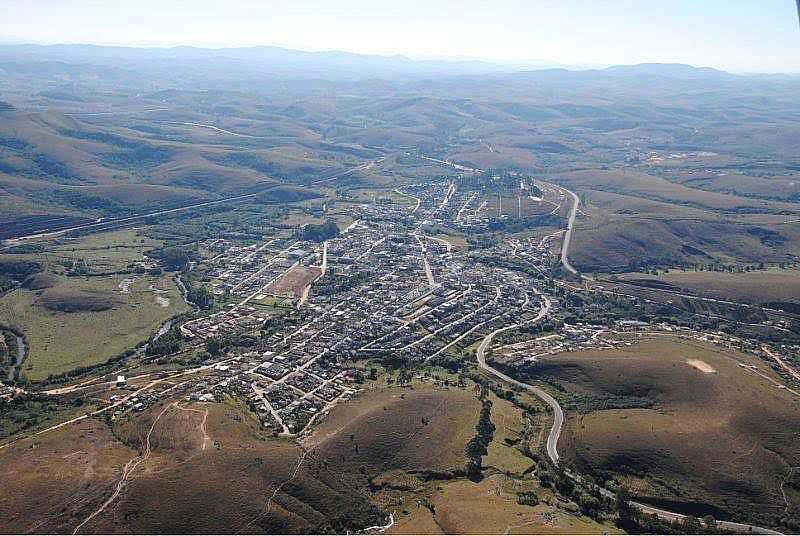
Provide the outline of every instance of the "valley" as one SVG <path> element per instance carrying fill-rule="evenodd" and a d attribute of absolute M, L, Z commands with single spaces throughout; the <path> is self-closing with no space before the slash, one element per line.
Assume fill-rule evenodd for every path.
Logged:
<path fill-rule="evenodd" d="M 151 66 L 130 49 L 114 52 L 128 58 L 110 79 L 69 58 L 81 48 L 47 49 L 55 64 L 28 58 L 0 66 L 0 188 L 0 450 L 0 533 L 364 533 L 370 534 L 521 533 L 792 533 L 800 529 L 797 433 L 800 416 L 800 205 L 796 185 L 800 152 L 791 141 L 800 113 L 796 80 L 666 65 L 378 79 L 292 79 L 248 71 L 193 50 L 195 66 L 163 57 Z M 198 65 L 212 73 L 253 77 L 234 81 L 196 76 Z M 109 61 L 83 50 L 96 69 Z"/>

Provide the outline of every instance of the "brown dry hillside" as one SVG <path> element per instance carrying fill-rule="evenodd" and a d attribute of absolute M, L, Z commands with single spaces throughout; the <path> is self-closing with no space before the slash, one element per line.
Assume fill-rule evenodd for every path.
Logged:
<path fill-rule="evenodd" d="M 423 386 L 409 390 L 379 388 L 336 408 L 305 445 L 265 435 L 260 425 L 239 407 L 231 404 L 193 404 L 186 402 L 168 402 L 115 422 L 113 429 L 96 420 L 88 420 L 0 450 L 0 477 L 4 484 L 0 496 L 0 533 L 70 533 L 85 521 L 80 533 L 271 533 L 342 532 L 379 523 L 384 517 L 370 502 L 368 478 L 393 468 L 423 474 L 462 470 L 465 464 L 464 449 L 477 421 L 478 402 L 470 390 L 439 391 Z M 138 463 L 118 495 L 104 510 L 101 505 L 112 496 L 128 463 Z"/>
<path fill-rule="evenodd" d="M 356 402 L 337 409 L 306 442 L 307 448 L 313 448 L 336 469 L 345 473 L 375 477 L 385 472 L 397 469 L 409 472 L 450 474 L 463 471 L 466 465 L 464 448 L 473 435 L 480 408 L 479 402 L 471 391 L 456 389 L 443 391 L 424 386 L 418 386 L 411 390 L 382 388 L 369 391 L 360 396 Z"/>
<path fill-rule="evenodd" d="M 794 227 L 785 223 L 800 210 L 800 205 L 776 200 L 742 196 L 691 187 L 692 182 L 684 183 L 630 169 L 582 170 L 559 175 L 555 180 L 570 187 L 582 197 L 582 209 L 577 221 L 570 254 L 572 262 L 583 271 L 620 271 L 652 266 L 673 266 L 716 261 L 727 262 L 733 259 L 743 262 L 785 262 L 800 252 L 800 241 Z"/>
<path fill-rule="evenodd" d="M 105 424 L 90 420 L 32 440 L 26 440 L 0 451 L 0 475 L 4 484 L 0 497 L 0 533 L 70 533 L 84 521 L 80 533 L 252 533 L 344 531 L 348 527 L 362 527 L 381 519 L 376 510 L 368 504 L 361 490 L 348 488 L 335 473 L 327 472 L 314 452 L 306 453 L 293 442 L 262 437 L 259 425 L 236 407 L 224 404 L 193 405 L 168 403 L 116 426 L 116 438 Z M 154 422 L 150 455 L 135 468 L 117 498 L 93 518 L 89 519 L 114 492 L 127 462 L 141 460 L 146 453 L 146 436 Z"/>
<path fill-rule="evenodd" d="M 663 178 L 641 172 L 624 169 L 617 170 L 590 170 L 567 173 L 561 176 L 564 181 L 579 190 L 594 189 L 652 200 L 719 211 L 752 212 L 766 211 L 773 212 L 784 210 L 796 212 L 800 210 L 799 204 L 769 201 L 698 189 L 669 181 Z"/>
<path fill-rule="evenodd" d="M 98 517 L 87 530 L 93 532 L 182 533 L 260 533 L 321 531 L 331 526 L 341 530 L 349 523 L 372 522 L 374 510 L 368 506 L 361 492 L 342 485 L 337 476 L 325 470 L 315 452 L 305 452 L 291 441 L 262 438 L 260 428 L 236 409 L 225 405 L 196 405 L 170 411 L 154 439 L 154 459 L 131 483 L 113 511 Z M 143 430 L 134 428 L 124 431 L 124 436 L 135 442 L 139 441 Z M 193 411 L 193 428 L 187 425 L 187 411 Z"/>
<path fill-rule="evenodd" d="M 111 493 L 125 464 L 136 455 L 136 451 L 118 442 L 106 426 L 94 420 L 86 420 L 76 425 L 68 426 L 34 440 L 26 440 L 0 451 L 0 479 L 3 483 L 0 493 L 0 532 L 9 534 L 36 533 L 71 533 L 78 520 Z"/>
<path fill-rule="evenodd" d="M 669 507 L 701 514 L 710 513 L 723 518 L 751 519 L 767 526 L 776 526 L 786 509 L 791 516 L 800 512 L 800 494 L 791 485 L 781 486 L 800 462 L 800 399 L 756 373 L 774 377 L 768 367 L 756 358 L 704 344 L 660 338 L 622 349 L 565 353 L 546 360 L 537 367 L 536 374 L 554 378 L 570 401 L 569 423 L 561 445 L 566 461 L 584 472 L 596 475 L 602 480 L 619 477 L 639 496 L 660 498 Z M 739 362 L 757 365 L 758 371 L 740 367 Z"/>
<path fill-rule="evenodd" d="M 800 300 L 800 272 L 793 270 L 775 270 L 734 273 L 706 271 L 702 272 L 673 270 L 658 276 L 639 273 L 622 274 L 620 280 L 642 285 L 665 284 L 677 290 L 681 290 L 718 299 L 757 304 L 765 304 L 785 302 L 796 303 Z"/>
<path fill-rule="evenodd" d="M 0 216 L 7 216 L 8 234 L 25 231 L 26 216 L 64 214 L 83 217 L 120 216 L 191 204 L 258 190 L 283 183 L 305 182 L 338 172 L 346 165 L 360 163 L 359 154 L 327 155 L 328 147 L 314 145 L 308 139 L 308 146 L 297 146 L 309 133 L 294 131 L 279 133 L 272 129 L 269 137 L 258 135 L 232 136 L 202 127 L 206 120 L 184 116 L 179 120 L 169 113 L 151 116 L 141 125 L 117 124 L 108 116 L 101 125 L 93 123 L 88 115 L 80 117 L 54 112 L 9 111 L 4 113 L 0 126 Z M 231 128 L 256 130 L 264 125 L 238 125 L 232 122 Z M 231 145 L 231 137 L 240 143 Z"/>

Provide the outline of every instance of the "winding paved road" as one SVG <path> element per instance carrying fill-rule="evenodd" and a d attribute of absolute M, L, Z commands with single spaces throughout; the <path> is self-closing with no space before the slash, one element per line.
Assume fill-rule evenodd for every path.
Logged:
<path fill-rule="evenodd" d="M 557 449 L 557 445 L 564 422 L 564 413 L 558 402 L 550 395 L 538 387 L 521 382 L 497 370 L 490 365 L 486 363 L 485 356 L 486 351 L 495 336 L 503 332 L 520 327 L 522 325 L 538 322 L 548 314 L 551 304 L 550 299 L 543 295 L 544 304 L 536 317 L 528 321 L 507 326 L 498 329 L 488 334 L 482 341 L 477 350 L 477 358 L 480 368 L 505 381 L 532 392 L 550 406 L 554 414 L 554 420 L 547 441 L 547 454 L 555 466 L 559 464 L 559 455 Z"/>
<path fill-rule="evenodd" d="M 577 275 L 577 271 L 571 264 L 568 259 L 568 251 L 570 244 L 578 207 L 579 205 L 579 198 L 575 193 L 562 187 L 560 187 L 562 191 L 570 195 L 573 199 L 573 206 L 570 212 L 566 233 L 565 232 L 561 253 L 561 260 L 562 264 L 567 271 L 574 275 Z"/>

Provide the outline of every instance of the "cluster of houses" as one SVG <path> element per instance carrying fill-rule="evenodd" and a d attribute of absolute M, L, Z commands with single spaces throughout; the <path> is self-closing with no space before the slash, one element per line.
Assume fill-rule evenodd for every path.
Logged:
<path fill-rule="evenodd" d="M 214 358 L 223 364 L 205 372 L 203 382 L 187 392 L 191 400 L 232 395 L 244 398 L 265 425 L 284 435 L 302 433 L 314 419 L 357 391 L 358 374 L 347 366 L 352 360 L 389 352 L 417 360 L 431 359 L 484 330 L 533 317 L 541 305 L 535 277 L 489 263 L 476 262 L 444 240 L 423 233 L 421 222 L 450 215 L 449 201 L 459 197 L 453 184 L 441 181 L 420 190 L 419 206 L 379 203 L 352 206 L 354 224 L 324 245 L 275 238 L 242 247 L 221 240 L 207 246 L 217 250 L 210 261 L 213 292 L 234 298 L 227 308 L 183 325 L 182 332 L 188 338 L 202 339 L 225 334 L 262 332 L 257 350 L 242 355 Z M 265 288 L 299 262 L 326 268 L 309 298 L 293 314 L 272 316 L 258 301 Z M 549 252 L 535 249 L 528 262 L 547 263 Z M 508 244 L 501 244 L 491 255 L 505 255 Z"/>
<path fill-rule="evenodd" d="M 4 384 L 0 381 L 0 401 L 7 401 L 25 392 L 23 390 L 9 385 Z"/>
<path fill-rule="evenodd" d="M 494 329 L 525 324 L 546 308 L 549 319 L 561 325 L 557 333 L 518 333 L 526 340 L 505 342 L 493 350 L 493 357 L 511 364 L 528 362 L 549 354 L 580 349 L 609 348 L 631 344 L 648 331 L 675 329 L 668 326 L 654 327 L 638 321 L 621 321 L 611 326 L 564 319 L 575 312 L 604 307 L 599 303 L 573 304 L 568 297 L 562 304 L 548 274 L 556 259 L 547 239 L 511 235 L 472 252 L 457 248 L 444 237 L 426 233 L 425 222 L 457 224 L 471 221 L 465 213 L 476 212 L 474 191 L 462 193 L 451 181 L 443 180 L 410 187 L 402 194 L 416 201 L 416 205 L 377 202 L 349 205 L 353 222 L 338 236 L 320 245 L 291 238 L 271 238 L 245 247 L 220 239 L 206 246 L 216 254 L 209 260 L 213 293 L 225 295 L 228 305 L 219 311 L 186 323 L 181 329 L 187 338 L 204 339 L 221 335 L 258 333 L 256 345 L 248 351 L 211 357 L 192 379 L 168 387 L 169 393 L 179 392 L 189 400 L 203 402 L 234 396 L 245 401 L 264 426 L 278 434 L 299 435 L 340 401 L 348 399 L 359 391 L 360 373 L 351 367 L 354 360 L 387 355 L 422 362 L 444 354 L 453 357 Z M 288 314 L 276 314 L 262 303 L 263 295 L 274 282 L 298 265 L 316 266 L 321 274 L 311 293 Z M 156 400 L 158 395 L 144 394 L 125 402 L 123 410 L 139 410 Z M 715 340 L 740 347 L 747 341 Z"/>

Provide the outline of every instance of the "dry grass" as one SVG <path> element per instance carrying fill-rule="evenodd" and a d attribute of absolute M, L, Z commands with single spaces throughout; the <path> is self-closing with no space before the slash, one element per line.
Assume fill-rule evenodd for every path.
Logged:
<path fill-rule="evenodd" d="M 597 410 L 582 415 L 572 414 L 561 446 L 566 460 L 582 471 L 621 479 L 633 487 L 636 493 L 678 502 L 677 507 L 690 511 L 723 515 L 773 516 L 781 513 L 785 506 L 779 488 L 790 467 L 800 464 L 797 442 L 800 426 L 800 400 L 749 369 L 738 366 L 739 362 L 756 365 L 770 377 L 775 377 L 765 364 L 754 357 L 704 344 L 659 338 L 622 349 L 562 354 L 547 360 L 539 369 L 540 374 L 557 378 L 567 391 L 591 397 L 648 399 L 654 404 L 649 408 Z M 700 371 L 686 361 L 700 360 L 716 371 L 715 375 Z M 791 503 L 789 509 L 796 511 L 800 505 Z"/>
<path fill-rule="evenodd" d="M 412 389 L 378 388 L 365 392 L 353 402 L 336 408 L 305 443 L 308 448 L 315 447 L 335 466 L 346 472 L 357 473 L 364 467 L 368 476 L 375 476 L 394 469 L 436 473 L 462 472 L 466 465 L 465 445 L 474 434 L 474 427 L 478 420 L 479 402 L 471 391 L 457 389 L 437 390 L 425 384 Z"/>
<path fill-rule="evenodd" d="M 488 454 L 484 457 L 482 462 L 484 467 L 496 469 L 504 473 L 521 474 L 534 464 L 533 460 L 527 457 L 515 446 L 522 437 L 525 426 L 523 412 L 510 402 L 492 395 L 491 398 L 493 403 L 491 419 L 496 428 L 494 438 L 488 449 Z"/>
<path fill-rule="evenodd" d="M 430 499 L 436 513 L 435 520 L 439 529 L 445 534 L 597 534 L 617 533 L 614 528 L 600 524 L 586 517 L 569 513 L 557 507 L 541 504 L 533 507 L 517 504 L 517 492 L 530 489 L 530 483 L 520 484 L 501 475 L 494 475 L 477 484 L 467 480 L 462 480 L 445 483 Z M 408 527 L 408 532 L 419 532 L 425 525 Z M 543 492 L 538 490 L 539 497 L 543 497 Z M 398 530 L 393 533 L 403 533 Z"/>
<path fill-rule="evenodd" d="M 566 173 L 562 178 L 580 190 L 595 189 L 674 204 L 699 207 L 717 211 L 726 211 L 735 209 L 756 211 L 765 210 L 772 212 L 783 210 L 798 211 L 800 206 L 793 204 L 747 198 L 733 195 L 696 189 L 680 184 L 674 183 L 662 178 L 635 171 L 625 170 L 589 170 Z"/>
<path fill-rule="evenodd" d="M 0 451 L 0 479 L 3 483 L 0 493 L 0 533 L 71 533 L 85 512 L 99 504 L 111 493 L 124 466 L 137 452 L 117 442 L 108 428 L 95 420 L 84 420 L 78 424 L 66 427 L 49 434 L 26 440 Z"/>
<path fill-rule="evenodd" d="M 195 404 L 169 402 L 115 424 L 115 436 L 99 421 L 85 421 L 34 441 L 26 440 L 0 453 L 0 471 L 4 484 L 0 499 L 0 532 L 46 532 L 69 533 L 110 497 L 120 478 L 122 467 L 130 461 L 142 459 L 115 500 L 82 527 L 81 533 L 295 533 L 331 531 L 344 516 L 366 520 L 367 501 L 361 490 L 348 487 L 338 473 L 327 471 L 316 452 L 305 453 L 296 443 L 264 437 L 260 425 L 237 406 L 226 404 Z M 150 457 L 142 460 L 143 439 L 152 428 Z"/>
<path fill-rule="evenodd" d="M 679 271 L 673 270 L 659 276 L 643 274 L 626 274 L 619 279 L 651 279 L 662 281 L 689 292 L 713 298 L 755 304 L 784 301 L 795 301 L 800 294 L 800 271 L 780 269 L 740 273 Z"/>

